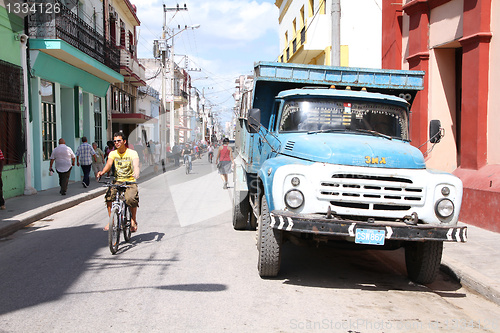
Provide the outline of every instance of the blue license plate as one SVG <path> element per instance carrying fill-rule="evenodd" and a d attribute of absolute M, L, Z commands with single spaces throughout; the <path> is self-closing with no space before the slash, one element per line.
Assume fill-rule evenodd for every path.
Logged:
<path fill-rule="evenodd" d="M 385 230 L 370 229 L 366 229 L 358 228 L 355 232 L 355 243 L 361 244 L 380 245 L 384 245 L 385 239 Z"/>

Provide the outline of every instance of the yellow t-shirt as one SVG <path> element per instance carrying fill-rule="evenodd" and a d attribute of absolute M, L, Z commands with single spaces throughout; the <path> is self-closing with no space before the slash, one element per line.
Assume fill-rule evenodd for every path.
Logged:
<path fill-rule="evenodd" d="M 108 158 L 114 159 L 115 173 L 116 177 L 115 180 L 121 182 L 127 181 L 130 182 L 135 182 L 136 180 L 133 174 L 133 160 L 139 158 L 137 152 L 134 150 L 128 148 L 122 155 L 116 150 L 109 152 Z"/>

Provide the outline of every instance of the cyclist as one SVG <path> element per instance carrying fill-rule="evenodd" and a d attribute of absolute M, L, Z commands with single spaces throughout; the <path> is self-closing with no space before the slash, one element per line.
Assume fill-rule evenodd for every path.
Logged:
<path fill-rule="evenodd" d="M 191 166 L 192 161 L 192 157 L 191 154 L 193 154 L 193 150 L 191 146 L 187 143 L 186 142 L 185 146 L 182 151 L 181 155 L 185 156 L 184 157 L 184 163 L 185 165 L 187 161 Z"/>
<path fill-rule="evenodd" d="M 139 157 L 136 151 L 126 147 L 127 140 L 123 132 L 116 132 L 113 141 L 116 149 L 109 153 L 107 162 L 102 171 L 100 171 L 96 174 L 98 179 L 109 171 L 114 164 L 115 169 L 115 178 L 114 183 L 135 182 L 139 177 L 140 172 Z M 125 191 L 125 199 L 127 204 L 130 208 L 131 216 L 131 232 L 137 232 L 137 223 L 136 216 L 139 199 L 137 184 L 130 184 Z M 107 206 L 108 214 L 111 214 L 112 203 L 116 195 L 117 189 L 109 187 L 105 195 L 105 199 Z M 108 230 L 109 226 L 108 224 L 103 230 Z"/>

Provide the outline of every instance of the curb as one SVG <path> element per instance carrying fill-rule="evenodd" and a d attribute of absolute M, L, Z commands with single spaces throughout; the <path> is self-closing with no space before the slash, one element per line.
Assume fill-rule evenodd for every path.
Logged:
<path fill-rule="evenodd" d="M 20 214 L 11 218 L 0 221 L 0 239 L 10 235 L 32 223 L 51 215 L 97 197 L 103 195 L 107 191 L 107 187 L 100 187 L 63 200 L 57 201 Z M 141 180 L 147 180 L 155 175 L 176 169 L 171 165 L 164 165 L 162 171 L 162 165 L 160 165 L 157 173 L 154 169 L 149 167 L 145 168 L 144 173 L 141 177 Z"/>
<path fill-rule="evenodd" d="M 78 204 L 102 195 L 106 192 L 107 188 L 98 188 L 85 193 L 80 194 L 64 200 L 58 201 L 18 215 L 10 219 L 4 220 L 1 223 L 6 225 L 0 227 L 0 238 L 2 238 L 10 235 L 32 223 L 58 212 L 72 207 L 78 205 Z"/>
<path fill-rule="evenodd" d="M 497 283 L 489 278 L 469 267 L 453 259 L 443 255 L 440 269 L 447 274 L 454 278 L 464 286 L 500 306 L 500 286 L 497 286 Z"/>

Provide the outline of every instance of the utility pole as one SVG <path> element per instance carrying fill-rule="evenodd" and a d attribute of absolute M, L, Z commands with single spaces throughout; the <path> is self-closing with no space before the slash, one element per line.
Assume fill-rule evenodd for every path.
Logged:
<path fill-rule="evenodd" d="M 173 148 L 175 141 L 175 104 L 174 100 L 175 74 L 174 47 L 174 34 L 172 28 L 172 33 L 170 38 L 172 39 L 170 50 L 169 65 L 170 87 L 170 117 L 169 115 L 170 122 L 169 126 L 170 130 L 169 141 L 170 147 Z M 186 10 L 187 12 L 187 7 L 185 3 L 183 7 L 177 6 L 172 8 L 168 8 L 164 3 L 163 7 L 164 13 L 163 38 L 166 39 L 167 28 L 166 15 L 167 12 L 176 12 Z M 162 81 L 162 91 L 164 94 L 165 86 L 165 79 L 163 76 Z M 165 68 L 166 62 L 166 55 L 163 58 L 163 68 Z M 164 101 L 165 111 L 166 109 L 166 104 Z"/>
<path fill-rule="evenodd" d="M 331 60 L 330 66 L 340 66 L 340 29 L 341 9 L 340 0 L 332 0 L 331 17 L 332 30 L 331 31 Z"/>

